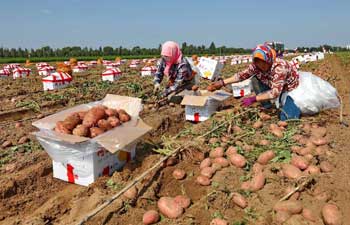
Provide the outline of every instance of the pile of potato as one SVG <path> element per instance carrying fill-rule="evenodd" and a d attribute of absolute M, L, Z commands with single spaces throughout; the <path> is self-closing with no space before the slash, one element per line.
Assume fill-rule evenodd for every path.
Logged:
<path fill-rule="evenodd" d="M 58 121 L 54 130 L 57 132 L 65 134 L 72 134 L 77 136 L 93 138 L 103 133 L 116 127 L 121 125 L 122 123 L 130 121 L 131 117 L 125 110 L 121 109 L 117 110 L 117 109 L 108 108 L 102 105 L 94 107 L 87 111 L 76 112 L 71 114 L 62 121 Z"/>

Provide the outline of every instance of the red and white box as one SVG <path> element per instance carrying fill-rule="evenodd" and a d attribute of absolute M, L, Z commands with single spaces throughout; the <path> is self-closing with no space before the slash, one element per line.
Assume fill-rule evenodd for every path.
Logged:
<path fill-rule="evenodd" d="M 108 66 L 108 65 L 112 64 L 112 62 L 107 60 L 103 60 L 102 62 L 104 66 Z"/>
<path fill-rule="evenodd" d="M 60 72 L 55 72 L 48 76 L 43 78 L 42 80 L 44 91 L 51 90 L 55 90 L 63 88 L 70 84 L 72 80 L 72 75 L 71 77 L 68 73 Z"/>
<path fill-rule="evenodd" d="M 101 101 L 93 102 L 76 106 L 49 116 L 34 122 L 32 125 L 40 129 L 34 134 L 40 143 L 51 158 L 53 165 L 53 176 L 64 181 L 81 185 L 87 186 L 94 182 L 99 177 L 105 175 L 110 175 L 115 171 L 120 169 L 124 166 L 126 162 L 134 158 L 136 154 L 136 146 L 140 139 L 152 129 L 139 118 L 139 114 L 142 109 L 142 99 L 115 95 L 108 95 Z M 94 138 L 81 137 L 68 134 L 62 134 L 54 131 L 57 122 L 76 112 L 89 110 L 92 107 L 101 104 L 112 108 L 123 109 L 131 116 L 131 120 Z"/>
<path fill-rule="evenodd" d="M 118 68 L 111 68 L 113 69 L 108 69 L 106 70 L 101 74 L 103 82 L 104 81 L 109 81 L 113 82 L 117 80 L 121 77 L 122 73 L 120 69 Z"/>
<path fill-rule="evenodd" d="M 74 66 L 72 70 L 73 72 L 77 73 L 84 72 L 88 70 L 88 66 L 84 64 L 79 64 L 81 65 Z"/>
<path fill-rule="evenodd" d="M 55 67 L 51 66 L 48 66 L 44 67 L 40 67 L 40 69 L 38 69 L 38 74 L 41 76 L 48 76 L 55 72 L 55 70 L 56 72 Z"/>
<path fill-rule="evenodd" d="M 116 62 L 112 63 L 108 64 L 110 65 L 106 65 L 106 69 L 118 68 L 121 64 L 120 62 Z"/>
<path fill-rule="evenodd" d="M 12 63 L 12 64 L 3 65 L 5 66 L 2 68 L 12 71 L 17 68 L 20 68 L 20 64 L 16 63 Z"/>
<path fill-rule="evenodd" d="M 42 68 L 51 66 L 47 63 L 45 62 L 39 62 L 41 63 L 36 63 L 36 67 L 38 71 L 39 70 Z"/>
<path fill-rule="evenodd" d="M 0 78 L 9 78 L 11 74 L 11 71 L 8 69 L 3 69 L 1 70 L 0 71 Z"/>
<path fill-rule="evenodd" d="M 157 67 L 155 66 L 146 66 L 142 68 L 141 71 L 141 75 L 142 77 L 147 76 L 152 76 L 156 73 L 157 69 Z"/>
<path fill-rule="evenodd" d="M 251 94 L 252 92 L 252 83 L 251 79 L 247 79 L 245 80 L 237 83 L 233 83 L 232 86 L 233 96 L 237 98 L 239 97 L 243 97 Z"/>
<path fill-rule="evenodd" d="M 30 75 L 31 71 L 31 70 L 27 68 L 23 68 L 20 67 L 16 68 L 13 70 L 12 71 L 13 79 L 22 78 L 28 77 Z"/>
<path fill-rule="evenodd" d="M 189 121 L 199 122 L 204 121 L 210 118 L 210 116 L 214 114 L 217 110 L 224 100 L 232 96 L 231 94 L 221 90 L 216 91 L 212 92 L 202 90 L 197 92 L 189 91 L 184 91 L 179 94 L 184 96 L 181 105 L 185 105 L 185 119 Z"/>
<path fill-rule="evenodd" d="M 97 61 L 91 61 L 90 62 L 89 61 L 87 65 L 89 66 L 87 67 L 96 67 L 97 65 Z"/>

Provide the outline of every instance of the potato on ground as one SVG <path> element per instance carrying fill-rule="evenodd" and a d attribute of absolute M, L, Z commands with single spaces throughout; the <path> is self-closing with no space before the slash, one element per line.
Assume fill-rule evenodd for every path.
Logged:
<path fill-rule="evenodd" d="M 191 202 L 190 198 L 187 197 L 183 195 L 179 195 L 175 197 L 174 200 L 177 203 L 183 208 L 185 209 L 189 207 L 191 203 Z"/>
<path fill-rule="evenodd" d="M 186 176 L 186 172 L 182 169 L 176 169 L 172 172 L 174 173 L 172 174 L 175 179 L 180 180 L 184 179 Z"/>
<path fill-rule="evenodd" d="M 243 209 L 247 207 L 248 204 L 246 198 L 240 194 L 238 193 L 233 193 L 233 197 L 232 200 L 234 203 L 236 205 Z"/>
<path fill-rule="evenodd" d="M 213 219 L 210 223 L 210 225 L 229 225 L 229 224 L 226 220 L 218 218 Z"/>
<path fill-rule="evenodd" d="M 211 158 L 223 157 L 224 155 L 224 149 L 221 147 L 217 147 L 211 151 L 210 152 L 209 157 L 210 155 L 210 159 Z"/>
<path fill-rule="evenodd" d="M 196 180 L 196 184 L 197 183 L 203 186 L 209 186 L 211 184 L 211 180 L 207 177 L 202 175 L 199 175 Z"/>
<path fill-rule="evenodd" d="M 264 187 L 265 183 L 265 177 L 263 173 L 259 173 L 255 174 L 250 182 L 250 190 L 254 192 L 260 190 Z"/>
<path fill-rule="evenodd" d="M 316 216 L 310 209 L 306 208 L 304 208 L 302 212 L 302 216 L 307 220 L 312 222 L 316 222 L 317 221 L 317 217 Z"/>
<path fill-rule="evenodd" d="M 304 157 L 296 155 L 295 153 L 292 157 L 291 162 L 291 164 L 300 169 L 303 170 L 307 169 L 309 165 L 309 163 Z"/>
<path fill-rule="evenodd" d="M 263 127 L 263 123 L 259 120 L 257 121 L 253 124 L 253 128 L 256 129 L 262 128 Z"/>
<path fill-rule="evenodd" d="M 301 177 L 302 175 L 302 173 L 299 168 L 296 167 L 292 165 L 288 164 L 284 164 L 282 167 L 282 171 L 284 176 L 291 179 L 297 179 Z"/>
<path fill-rule="evenodd" d="M 246 159 L 244 158 L 245 157 L 239 154 L 234 154 L 230 156 L 230 162 L 235 166 L 239 168 L 241 168 L 245 166 L 246 164 Z"/>
<path fill-rule="evenodd" d="M 200 165 L 200 169 L 202 169 L 206 167 L 210 167 L 212 164 L 211 159 L 209 158 L 207 158 L 203 160 Z"/>
<path fill-rule="evenodd" d="M 123 195 L 127 198 L 130 199 L 135 199 L 138 193 L 138 189 L 134 186 L 130 188 L 125 192 L 124 193 Z"/>
<path fill-rule="evenodd" d="M 183 212 L 183 208 L 176 202 L 175 202 L 174 198 L 168 197 L 161 197 L 157 203 L 159 210 L 162 214 L 168 218 L 173 219 L 177 218 L 181 216 Z"/>
<path fill-rule="evenodd" d="M 229 162 L 226 158 L 222 157 L 217 157 L 219 158 L 215 158 L 213 161 L 213 162 L 218 164 L 223 168 L 227 167 L 229 166 Z"/>
<path fill-rule="evenodd" d="M 153 210 L 150 210 L 146 212 L 143 216 L 143 223 L 144 225 L 148 225 L 157 223 L 160 219 L 159 213 L 157 211 Z"/>
<path fill-rule="evenodd" d="M 261 164 L 262 165 L 264 165 L 269 164 L 267 163 L 275 157 L 275 155 L 274 151 L 270 150 L 269 150 L 267 151 L 266 151 L 260 154 L 260 155 L 257 160 L 257 162 Z"/>
<path fill-rule="evenodd" d="M 293 200 L 289 200 L 285 201 L 277 202 L 274 207 L 274 210 L 277 211 L 283 211 L 287 212 L 291 214 L 298 214 L 302 212 L 303 208 L 301 202 Z"/>
<path fill-rule="evenodd" d="M 214 169 L 211 167 L 207 167 L 203 168 L 200 172 L 200 174 L 209 178 L 209 179 L 212 178 L 212 177 L 215 173 L 216 172 L 215 169 Z"/>
<path fill-rule="evenodd" d="M 336 205 L 328 203 L 322 207 L 322 217 L 325 224 L 326 225 L 341 225 L 342 223 L 342 215 L 339 209 Z"/>

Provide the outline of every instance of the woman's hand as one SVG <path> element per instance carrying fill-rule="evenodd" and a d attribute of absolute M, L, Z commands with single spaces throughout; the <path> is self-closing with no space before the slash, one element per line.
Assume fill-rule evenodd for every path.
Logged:
<path fill-rule="evenodd" d="M 242 99 L 241 104 L 243 107 L 248 107 L 257 101 L 256 96 L 251 96 L 253 97 L 249 97 Z"/>
<path fill-rule="evenodd" d="M 225 84 L 223 80 L 221 80 L 223 79 L 219 80 L 215 82 L 207 87 L 207 90 L 212 92 L 221 88 L 224 86 L 225 86 Z"/>

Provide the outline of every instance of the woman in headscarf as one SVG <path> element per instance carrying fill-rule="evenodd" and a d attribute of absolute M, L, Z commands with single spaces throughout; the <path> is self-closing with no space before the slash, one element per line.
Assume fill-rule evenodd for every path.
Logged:
<path fill-rule="evenodd" d="M 180 89 L 184 89 L 188 84 L 190 87 L 194 77 L 190 64 L 183 56 L 178 44 L 172 41 L 166 41 L 162 46 L 161 54 L 161 58 L 157 64 L 157 72 L 155 73 L 154 84 L 154 92 L 156 93 L 160 88 L 160 84 L 162 81 L 165 74 L 169 81 L 165 89 L 162 94 L 164 96 L 168 96 L 170 93 L 178 91 Z"/>
<path fill-rule="evenodd" d="M 223 80 L 222 79 L 207 87 L 209 91 L 213 91 L 219 89 L 224 86 L 229 84 L 238 82 L 255 76 L 258 84 L 252 86 L 256 95 L 242 99 L 242 104 L 244 107 L 248 107 L 256 102 L 261 102 L 265 108 L 271 107 L 270 100 L 276 100 L 277 104 L 282 106 L 280 117 L 281 120 L 293 119 L 300 118 L 301 112 L 291 97 L 283 94 L 291 91 L 297 88 L 299 84 L 299 75 L 295 67 L 294 67 L 288 62 L 282 59 L 276 57 L 276 53 L 272 48 L 267 45 L 258 45 L 253 51 L 252 58 L 253 56 L 253 63 L 244 71 L 236 73 L 233 77 Z"/>

